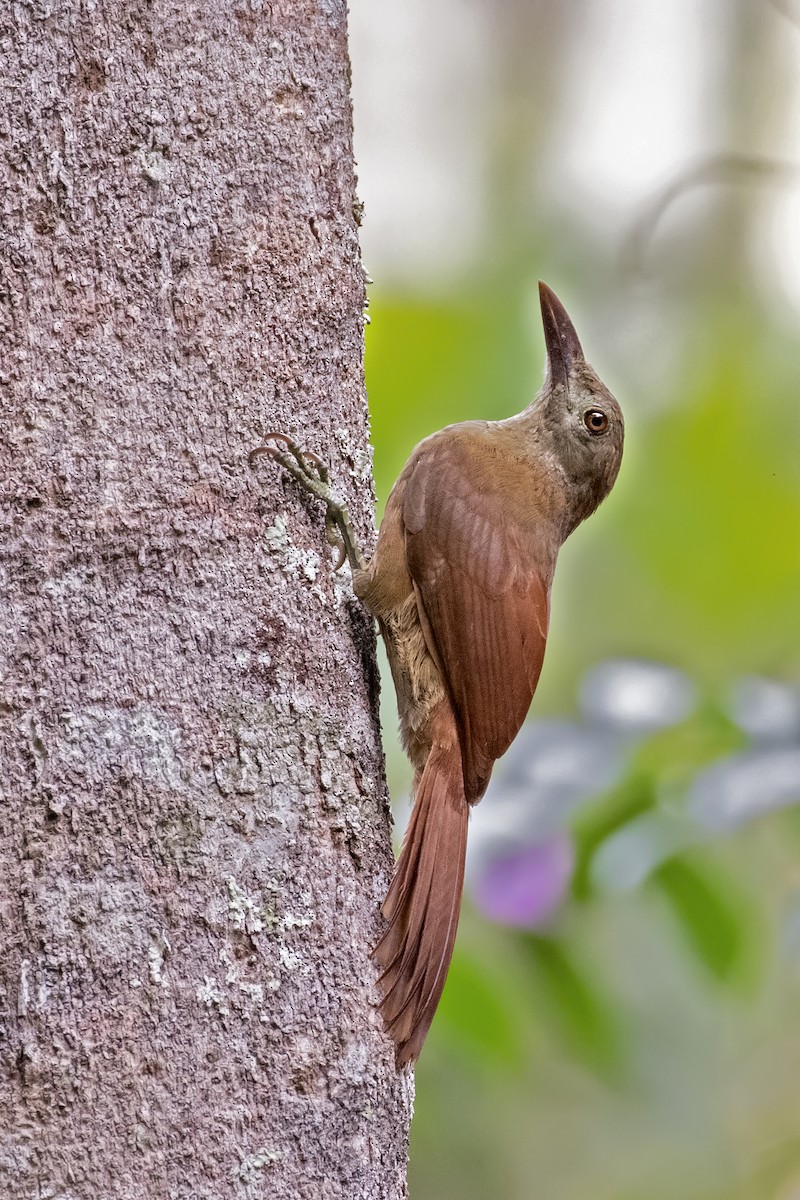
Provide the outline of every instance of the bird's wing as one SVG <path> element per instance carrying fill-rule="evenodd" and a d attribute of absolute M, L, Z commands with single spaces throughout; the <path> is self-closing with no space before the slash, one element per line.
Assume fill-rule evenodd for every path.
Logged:
<path fill-rule="evenodd" d="M 407 564 L 414 586 L 426 643 L 445 683 L 459 726 L 466 798 L 474 804 L 486 788 L 494 761 L 507 750 L 524 721 L 539 678 L 546 643 L 552 566 L 538 548 L 535 531 L 514 517 L 498 477 L 494 455 L 479 457 L 459 440 L 437 439 L 428 449 L 424 444 L 407 478 L 403 501 Z"/>

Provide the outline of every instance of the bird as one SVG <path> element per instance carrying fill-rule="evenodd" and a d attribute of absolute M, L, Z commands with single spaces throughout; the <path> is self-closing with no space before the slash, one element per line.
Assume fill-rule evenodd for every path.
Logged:
<path fill-rule="evenodd" d="M 452 956 L 463 887 L 469 813 L 486 791 L 495 761 L 506 752 L 525 721 L 542 669 L 550 616 L 551 589 L 559 549 L 571 532 L 596 509 L 615 484 L 622 457 L 625 427 L 620 406 L 585 358 L 576 330 L 563 304 L 546 284 L 539 282 L 539 294 L 546 353 L 544 385 L 523 412 L 502 420 L 471 420 L 449 425 L 417 444 L 389 495 L 372 558 L 363 558 L 345 502 L 332 487 L 327 464 L 282 432 L 271 433 L 249 456 L 251 466 L 261 454 L 273 458 L 309 492 L 325 503 L 326 537 L 338 550 L 337 570 L 349 560 L 355 594 L 379 622 L 396 691 L 401 739 L 414 771 L 412 813 L 381 913 L 388 924 L 374 950 L 384 1028 L 394 1042 L 397 1069 L 417 1061 L 441 997 Z"/>

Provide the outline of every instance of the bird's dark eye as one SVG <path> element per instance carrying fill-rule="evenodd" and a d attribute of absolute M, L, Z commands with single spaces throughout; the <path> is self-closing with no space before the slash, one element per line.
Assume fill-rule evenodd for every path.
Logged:
<path fill-rule="evenodd" d="M 590 409 L 585 412 L 583 417 L 584 425 L 591 434 L 598 435 L 605 433 L 607 431 L 609 424 L 608 416 L 602 410 L 596 409 Z"/>

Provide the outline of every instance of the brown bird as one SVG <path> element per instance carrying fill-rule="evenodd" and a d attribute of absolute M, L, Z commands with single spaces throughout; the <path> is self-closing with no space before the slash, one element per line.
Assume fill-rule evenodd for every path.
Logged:
<path fill-rule="evenodd" d="M 269 454 L 325 504 L 328 537 L 350 561 L 355 593 L 379 621 L 396 689 L 402 741 L 414 768 L 412 816 L 382 912 L 389 924 L 373 953 L 379 967 L 384 1025 L 396 1044 L 397 1067 L 417 1059 L 439 1002 L 451 959 L 461 902 L 469 811 L 485 792 L 495 761 L 508 749 L 525 718 L 540 675 L 548 630 L 550 594 L 558 550 L 566 538 L 606 498 L 617 476 L 623 449 L 623 418 L 618 404 L 586 361 L 572 322 L 556 295 L 542 282 L 540 298 L 547 353 L 546 381 L 534 401 L 520 414 L 501 421 L 470 421 L 449 426 L 423 440 L 413 451 L 388 500 L 374 555 L 368 563 L 361 557 L 344 503 L 332 491 L 324 463 L 282 434 L 267 435 L 283 447 L 261 446 L 249 455 Z"/>

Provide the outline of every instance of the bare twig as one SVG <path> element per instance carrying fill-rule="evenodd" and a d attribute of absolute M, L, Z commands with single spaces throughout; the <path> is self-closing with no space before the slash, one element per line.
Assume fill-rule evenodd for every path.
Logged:
<path fill-rule="evenodd" d="M 795 182 L 800 176 L 800 164 L 777 161 L 746 154 L 731 152 L 713 156 L 683 170 L 648 202 L 626 236 L 621 249 L 622 273 L 629 277 L 643 274 L 647 250 L 660 220 L 676 200 L 692 189 L 713 184 L 766 183 L 784 186 Z"/>
<path fill-rule="evenodd" d="M 798 28 L 800 28 L 800 7 L 791 0 L 768 0 L 772 7 Z"/>

